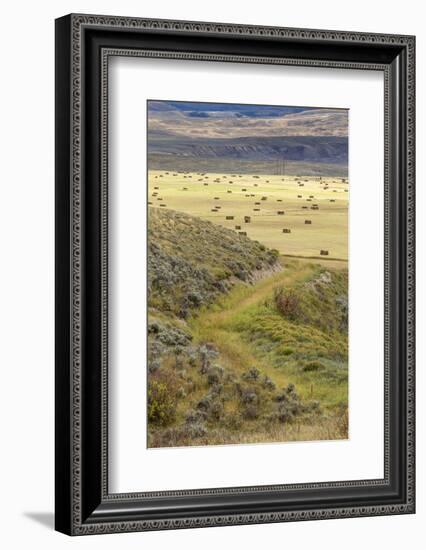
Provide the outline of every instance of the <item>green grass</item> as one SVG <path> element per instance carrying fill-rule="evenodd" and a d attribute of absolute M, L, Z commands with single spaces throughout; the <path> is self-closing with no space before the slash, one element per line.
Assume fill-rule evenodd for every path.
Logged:
<path fill-rule="evenodd" d="M 347 405 L 347 330 L 340 331 L 335 323 L 339 315 L 334 299 L 347 293 L 347 271 L 331 271 L 331 284 L 317 284 L 322 293 L 321 297 L 309 285 L 320 275 L 322 268 L 293 260 L 287 263 L 287 269 L 253 287 L 239 286 L 217 302 L 215 306 L 204 311 L 191 321 L 190 327 L 196 341 L 213 341 L 218 346 L 226 366 L 241 373 L 249 365 L 254 365 L 271 377 L 279 387 L 293 382 L 302 397 L 318 399 L 326 409 L 331 410 Z M 300 314 L 301 320 L 292 321 L 283 317 L 274 305 L 273 290 L 284 287 L 288 289 L 293 288 L 300 294 L 303 304 Z M 308 371 L 305 366 L 314 360 L 320 362 L 323 368 Z"/>

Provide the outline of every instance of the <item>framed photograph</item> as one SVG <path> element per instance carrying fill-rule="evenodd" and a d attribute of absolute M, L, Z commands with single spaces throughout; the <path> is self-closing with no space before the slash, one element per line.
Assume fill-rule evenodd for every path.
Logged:
<path fill-rule="evenodd" d="M 72 14 L 56 20 L 56 530 L 74 535 L 415 513 L 414 430 L 414 304 L 415 38 L 406 36 Z"/>

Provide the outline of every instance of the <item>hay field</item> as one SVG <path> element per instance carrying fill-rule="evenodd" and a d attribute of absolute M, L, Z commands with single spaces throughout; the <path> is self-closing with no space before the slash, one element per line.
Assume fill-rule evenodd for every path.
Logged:
<path fill-rule="evenodd" d="M 333 177 L 262 175 L 177 172 L 156 170 L 150 170 L 148 176 L 148 204 L 153 207 L 176 210 L 205 219 L 230 229 L 246 232 L 248 237 L 277 250 L 282 254 L 322 259 L 333 258 L 348 260 L 348 211 L 349 187 L 347 178 Z M 250 223 L 245 223 L 244 216 L 250 216 Z M 328 256 L 321 255 L 320 250 L 328 251 Z M 283 228 L 291 231 L 283 232 Z M 306 219 L 312 223 L 306 224 Z"/>

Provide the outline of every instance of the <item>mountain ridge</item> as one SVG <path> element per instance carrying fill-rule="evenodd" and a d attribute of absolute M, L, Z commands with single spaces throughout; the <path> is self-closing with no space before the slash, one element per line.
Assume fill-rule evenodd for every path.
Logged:
<path fill-rule="evenodd" d="M 217 138 L 195 138 L 191 137 L 183 138 L 167 137 L 163 135 L 154 133 L 149 136 L 148 155 L 169 155 L 175 158 L 222 159 L 235 159 L 253 161 L 284 161 L 311 162 L 327 164 L 348 164 L 348 139 L 344 137 L 330 136 L 303 136 L 261 137 Z"/>

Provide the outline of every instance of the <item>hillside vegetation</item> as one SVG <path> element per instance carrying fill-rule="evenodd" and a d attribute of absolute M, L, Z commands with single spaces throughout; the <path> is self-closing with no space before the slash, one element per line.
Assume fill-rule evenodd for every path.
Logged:
<path fill-rule="evenodd" d="M 236 232 L 182 213 L 151 208 L 149 212 L 149 238 L 148 399 L 148 446 L 152 447 L 347 438 L 347 270 L 324 269 L 318 265 L 288 259 L 283 267 L 276 252 Z"/>
<path fill-rule="evenodd" d="M 243 235 L 192 216 L 180 212 L 150 208 L 148 228 L 148 273 L 149 307 L 164 312 L 170 312 L 184 319 L 192 309 L 211 303 L 220 293 L 227 292 L 237 280 L 247 281 L 256 276 L 256 271 L 277 268 L 278 253 Z"/>

